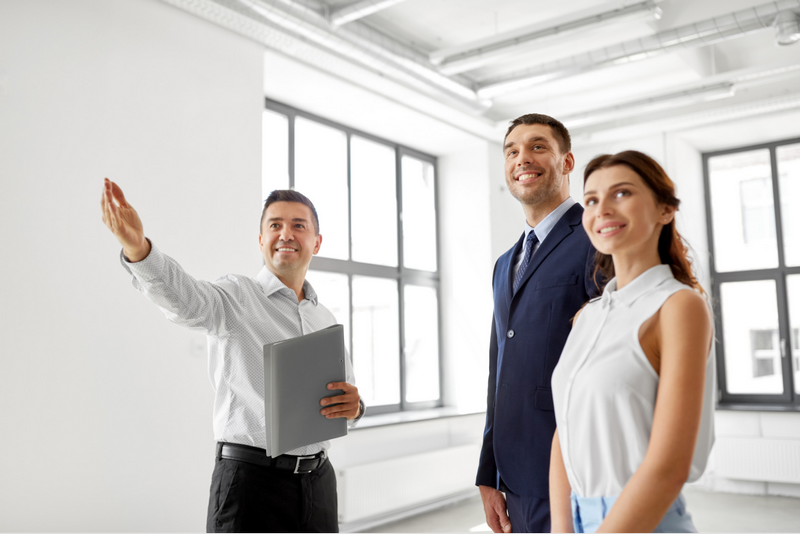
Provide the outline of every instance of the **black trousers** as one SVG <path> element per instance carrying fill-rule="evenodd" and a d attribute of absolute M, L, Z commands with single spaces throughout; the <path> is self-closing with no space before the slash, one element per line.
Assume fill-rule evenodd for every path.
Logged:
<path fill-rule="evenodd" d="M 295 474 L 291 472 L 234 460 L 216 457 L 212 478 L 207 519 L 207 532 L 338 532 L 337 488 L 334 470 L 328 461 L 310 474 Z"/>

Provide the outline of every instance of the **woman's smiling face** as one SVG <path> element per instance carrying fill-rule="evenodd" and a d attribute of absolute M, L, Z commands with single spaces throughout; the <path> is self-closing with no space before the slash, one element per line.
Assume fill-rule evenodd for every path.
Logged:
<path fill-rule="evenodd" d="M 658 203 L 653 192 L 639 175 L 626 165 L 616 165 L 595 170 L 585 182 L 583 224 L 585 230 L 595 248 L 601 253 L 610 255 L 629 252 L 657 250 L 659 236 L 662 228 L 672 220 L 675 211 L 673 207 Z"/>

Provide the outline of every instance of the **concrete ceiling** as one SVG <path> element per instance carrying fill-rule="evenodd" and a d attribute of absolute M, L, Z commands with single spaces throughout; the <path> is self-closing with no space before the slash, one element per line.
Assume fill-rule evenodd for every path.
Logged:
<path fill-rule="evenodd" d="M 734 95 L 714 103 L 714 107 L 739 105 L 754 98 L 763 99 L 800 91 L 800 43 L 787 46 L 777 46 L 773 27 L 764 29 L 711 44 L 675 50 L 651 58 L 594 69 L 491 97 L 491 106 L 481 114 L 492 121 L 503 122 L 521 114 L 534 111 L 565 117 L 686 91 L 724 82 L 736 85 Z M 530 28 L 542 29 L 590 14 L 618 9 L 638 1 L 572 0 L 568 2 L 533 0 L 404 0 L 369 14 L 359 21 L 424 54 L 460 47 Z M 656 4 L 661 12 L 660 20 L 652 16 L 605 23 L 561 37 L 556 36 L 496 59 L 485 65 L 457 74 L 466 83 L 478 86 L 492 79 L 606 47 L 673 29 L 765 5 L 765 0 L 662 0 Z M 682 104 L 670 103 L 671 114 L 697 112 L 709 103 L 688 101 Z M 321 9 L 333 11 L 354 4 L 353 0 L 320 0 Z M 635 116 L 611 121 L 616 125 L 646 119 L 650 113 L 645 105 Z M 585 131 L 609 126 L 607 122 L 578 128 Z M 653 115 L 664 114 L 653 105 Z M 794 11 L 800 14 L 800 1 Z"/>
<path fill-rule="evenodd" d="M 762 110 L 791 109 L 800 99 L 800 41 L 780 47 L 776 42 L 778 17 L 800 34 L 800 0 L 571 0 L 565 3 L 540 0 L 163 0 L 265 44 L 268 48 L 353 85 L 367 89 L 485 139 L 496 138 L 510 119 L 529 112 L 547 113 L 561 119 L 578 136 L 668 118 L 674 126 L 682 115 L 698 118 L 705 110 L 714 110 L 714 117 L 724 117 L 725 108 L 756 116 Z"/>

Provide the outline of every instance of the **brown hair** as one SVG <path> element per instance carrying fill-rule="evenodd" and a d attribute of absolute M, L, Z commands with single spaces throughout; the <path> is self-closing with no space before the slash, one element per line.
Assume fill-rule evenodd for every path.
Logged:
<path fill-rule="evenodd" d="M 558 142 L 560 151 L 565 154 L 571 151 L 571 140 L 570 135 L 566 127 L 559 121 L 547 115 L 533 113 L 521 116 L 511 121 L 510 125 L 504 137 L 504 144 L 506 139 L 513 129 L 520 125 L 527 125 L 538 124 L 550 126 Z"/>
<path fill-rule="evenodd" d="M 630 150 L 611 155 L 607 154 L 596 157 L 588 164 L 584 172 L 584 187 L 590 174 L 600 169 L 623 165 L 634 171 L 653 192 L 657 202 L 678 208 L 680 201 L 675 195 L 675 185 L 661 166 L 651 157 L 641 152 Z M 679 281 L 706 295 L 694 274 L 688 252 L 688 245 L 677 230 L 674 218 L 662 228 L 658 243 L 658 251 L 662 263 L 670 266 L 673 276 Z M 595 280 L 598 272 L 603 276 L 605 283 L 615 276 L 615 272 L 612 257 L 597 251 L 595 258 Z"/>
<path fill-rule="evenodd" d="M 313 223 L 316 234 L 319 235 L 319 220 L 318 215 L 313 203 L 305 195 L 293 190 L 273 190 L 265 201 L 261 216 L 259 233 L 261 233 L 263 226 L 263 221 L 269 206 L 276 202 L 299 202 L 309 207 L 313 216 Z"/>

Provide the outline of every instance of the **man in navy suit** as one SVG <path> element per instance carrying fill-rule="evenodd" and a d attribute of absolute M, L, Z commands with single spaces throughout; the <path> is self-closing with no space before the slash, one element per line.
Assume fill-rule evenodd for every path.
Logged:
<path fill-rule="evenodd" d="M 545 115 L 527 114 L 512 121 L 504 141 L 505 176 L 509 192 L 521 203 L 525 217 L 525 231 L 516 244 L 496 261 L 493 278 L 494 312 L 491 336 L 486 426 L 476 483 L 480 489 L 488 524 L 494 532 L 550 532 L 549 479 L 550 449 L 556 426 L 550 385 L 551 377 L 571 328 L 571 319 L 586 301 L 598 292 L 593 277 L 595 252 L 581 224 L 583 208 L 569 196 L 569 175 L 575 165 L 568 130 L 558 121 Z"/>

